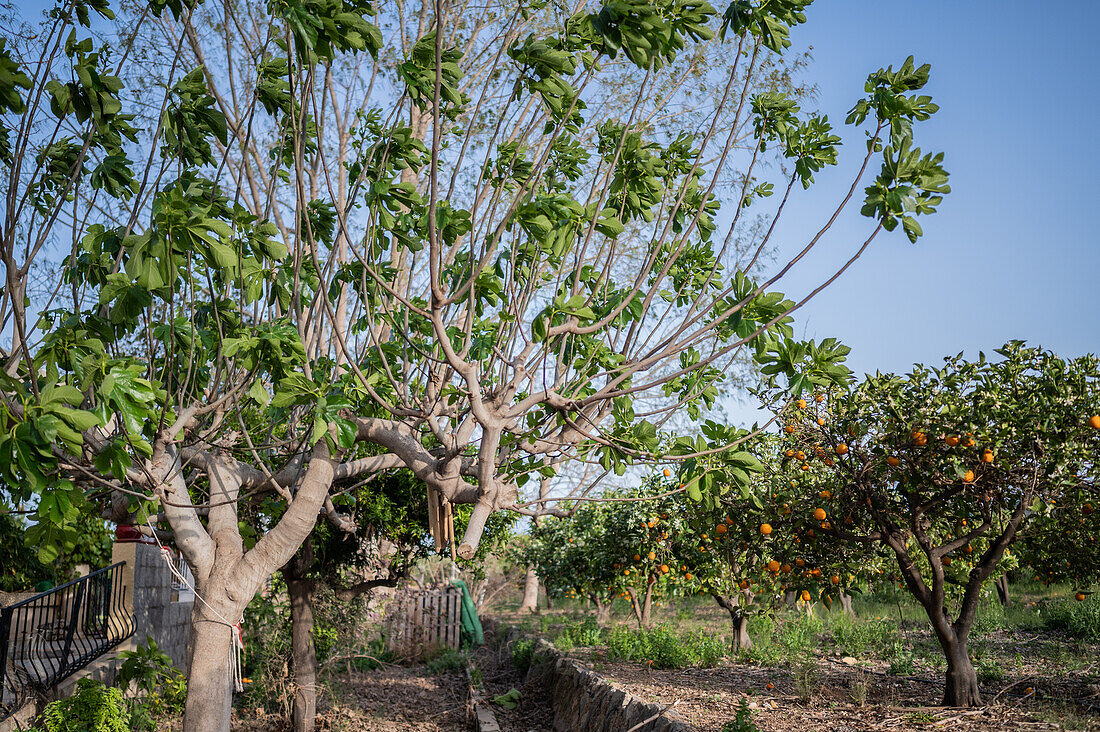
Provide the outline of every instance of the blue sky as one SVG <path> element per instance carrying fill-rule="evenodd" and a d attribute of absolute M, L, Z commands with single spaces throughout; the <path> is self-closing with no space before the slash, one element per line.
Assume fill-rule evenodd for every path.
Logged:
<path fill-rule="evenodd" d="M 1100 24 L 1100 5 L 1089 2 L 945 1 L 819 0 L 807 10 L 808 22 L 792 34 L 796 49 L 812 46 L 814 60 L 805 77 L 821 88 L 817 106 L 838 126 L 861 91 L 867 73 L 887 64 L 898 65 L 910 53 L 933 66 L 928 90 L 942 109 L 933 119 L 917 127 L 917 142 L 924 150 L 943 150 L 953 189 L 938 214 L 921 222 L 926 235 L 914 246 L 899 231 L 881 238 L 843 278 L 804 308 L 798 318 L 798 335 L 839 338 L 853 348 L 849 363 L 855 371 L 902 370 L 915 361 L 933 363 L 949 354 L 994 349 L 1009 339 L 1024 339 L 1068 356 L 1100 351 L 1100 239 L 1090 214 L 1097 210 L 1094 171 L 1100 168 L 1096 116 L 1100 102 L 1100 46 L 1094 39 Z M 867 223 L 855 216 L 843 220 L 826 243 L 823 254 L 783 283 L 789 295 L 800 295 L 818 282 L 813 262 L 834 261 L 860 243 Z M 839 187 L 850 169 L 842 169 L 820 178 L 821 185 Z M 858 157 L 860 138 L 844 132 L 848 162 Z M 814 222 L 822 220 L 816 203 L 800 209 Z"/>

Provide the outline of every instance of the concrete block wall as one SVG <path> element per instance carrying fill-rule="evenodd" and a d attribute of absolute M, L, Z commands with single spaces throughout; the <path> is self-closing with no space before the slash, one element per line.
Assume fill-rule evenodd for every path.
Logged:
<path fill-rule="evenodd" d="M 133 613 L 135 628 L 134 636 L 118 650 L 132 650 L 150 638 L 156 643 L 159 649 L 170 657 L 177 668 L 185 669 L 193 598 L 182 599 L 172 590 L 173 576 L 164 551 L 157 544 L 135 543 L 115 543 L 112 562 L 127 561 L 123 579 L 127 587 L 127 611 Z"/>

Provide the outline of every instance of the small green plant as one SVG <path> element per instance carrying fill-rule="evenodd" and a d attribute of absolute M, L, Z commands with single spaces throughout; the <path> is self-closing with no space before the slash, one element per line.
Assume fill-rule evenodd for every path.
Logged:
<path fill-rule="evenodd" d="M 434 675 L 439 675 L 449 671 L 462 669 L 466 665 L 467 657 L 464 652 L 449 648 L 443 648 L 436 655 L 426 661 L 426 665 L 429 671 Z"/>
<path fill-rule="evenodd" d="M 747 699 L 742 698 L 734 720 L 728 722 L 723 725 L 721 732 L 760 732 L 759 728 L 754 722 L 752 718 L 752 713 Z"/>
<path fill-rule="evenodd" d="M 108 687 L 100 682 L 85 678 L 77 681 L 77 692 L 70 697 L 52 702 L 46 706 L 41 718 L 43 728 L 32 728 L 28 732 L 74 732 L 131 732 L 131 716 L 121 689 Z"/>
<path fill-rule="evenodd" d="M 496 696 L 491 700 L 496 704 L 510 710 L 517 708 L 521 694 L 516 688 L 511 688 L 508 692 Z"/>
<path fill-rule="evenodd" d="M 150 732 L 156 728 L 159 720 L 179 715 L 183 710 L 186 699 L 187 682 L 184 674 L 174 667 L 170 657 L 161 652 L 152 638 L 148 638 L 146 643 L 138 645 L 134 651 L 124 651 L 119 654 L 123 661 L 114 683 L 125 692 L 132 686 L 136 695 L 126 698 L 131 714 L 131 724 L 134 731 Z"/>
<path fill-rule="evenodd" d="M 1004 671 L 994 658 L 983 658 L 976 663 L 975 666 L 979 679 L 984 682 L 999 681 L 1004 677 Z"/>
<path fill-rule="evenodd" d="M 807 656 L 801 659 L 794 668 L 795 689 L 801 701 L 806 705 L 811 700 L 814 693 L 819 675 L 819 670 L 815 659 L 811 657 Z"/>
<path fill-rule="evenodd" d="M 854 704 L 859 707 L 863 707 L 866 703 L 869 686 L 867 672 L 860 668 L 856 673 L 855 677 L 851 682 L 849 689 L 849 694 Z"/>
<path fill-rule="evenodd" d="M 916 673 L 916 660 L 912 651 L 903 643 L 899 639 L 894 641 L 884 654 L 886 658 L 890 663 L 888 671 L 889 675 L 902 676 L 907 676 Z"/>
<path fill-rule="evenodd" d="M 520 673 L 525 675 L 532 664 L 533 660 L 535 645 L 535 641 L 528 638 L 519 638 L 511 644 L 511 651 L 513 663 Z"/>

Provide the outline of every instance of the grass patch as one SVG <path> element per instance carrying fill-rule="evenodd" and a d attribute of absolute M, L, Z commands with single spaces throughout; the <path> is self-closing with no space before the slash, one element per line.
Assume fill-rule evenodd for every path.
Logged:
<path fill-rule="evenodd" d="M 639 630 L 621 627 L 610 630 L 607 635 L 608 654 L 611 659 L 642 662 L 657 668 L 683 668 L 691 666 L 715 666 L 725 657 L 725 645 L 723 641 L 700 631 L 677 633 L 668 626 L 660 625 L 652 628 Z"/>

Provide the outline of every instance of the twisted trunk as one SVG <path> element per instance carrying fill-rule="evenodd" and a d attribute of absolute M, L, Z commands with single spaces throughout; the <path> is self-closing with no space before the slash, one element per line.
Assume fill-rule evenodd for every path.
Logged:
<path fill-rule="evenodd" d="M 735 652 L 751 648 L 754 644 L 748 632 L 748 618 L 739 602 L 734 599 L 715 593 L 711 593 L 718 604 L 729 613 L 734 633 L 732 647 Z"/>

